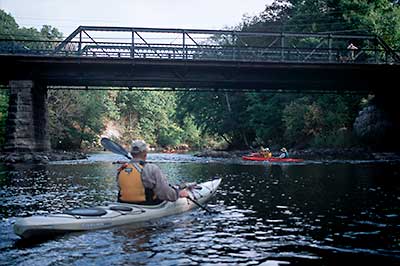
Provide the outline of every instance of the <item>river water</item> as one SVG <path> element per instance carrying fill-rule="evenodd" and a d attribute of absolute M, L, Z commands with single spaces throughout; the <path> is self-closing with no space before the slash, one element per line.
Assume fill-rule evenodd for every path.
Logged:
<path fill-rule="evenodd" d="M 37 239 L 33 241 L 22 241 L 13 233 L 12 225 L 17 217 L 58 212 L 71 208 L 95 206 L 115 200 L 117 193 L 115 178 L 117 165 L 111 162 L 124 158 L 108 153 L 99 153 L 91 156 L 88 160 L 57 162 L 47 165 L 30 165 L 0 166 L 0 265 L 231 265 L 346 265 L 400 265 L 400 162 L 386 161 L 307 161 L 303 163 L 287 164 L 242 161 L 238 159 L 221 159 L 199 158 L 188 155 L 150 154 L 148 160 L 158 164 L 174 184 L 182 182 L 201 182 L 217 177 L 224 178 L 216 195 L 208 204 L 209 208 L 220 211 L 211 215 L 199 208 L 179 215 L 166 217 L 140 225 L 125 226 L 102 230 L 62 235 L 48 239 Z"/>

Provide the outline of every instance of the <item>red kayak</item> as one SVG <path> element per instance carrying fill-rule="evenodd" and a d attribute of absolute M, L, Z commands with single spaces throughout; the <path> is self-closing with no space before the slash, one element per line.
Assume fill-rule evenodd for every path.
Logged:
<path fill-rule="evenodd" d="M 244 160 L 259 161 L 277 162 L 301 162 L 305 161 L 303 159 L 289 158 L 280 158 L 274 157 L 268 158 L 257 156 L 253 156 L 253 155 L 251 156 L 242 156 L 243 161 Z"/>

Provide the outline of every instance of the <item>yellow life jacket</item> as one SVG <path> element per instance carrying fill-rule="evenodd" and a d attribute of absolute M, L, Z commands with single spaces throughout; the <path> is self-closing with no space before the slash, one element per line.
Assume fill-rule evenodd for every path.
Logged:
<path fill-rule="evenodd" d="M 146 189 L 143 184 L 141 175 L 144 165 L 137 162 L 131 162 L 125 164 L 120 168 L 118 169 L 118 173 L 117 178 L 119 189 L 118 201 L 123 202 L 139 204 L 157 204 L 161 202 L 157 200 L 156 196 L 151 189 Z"/>

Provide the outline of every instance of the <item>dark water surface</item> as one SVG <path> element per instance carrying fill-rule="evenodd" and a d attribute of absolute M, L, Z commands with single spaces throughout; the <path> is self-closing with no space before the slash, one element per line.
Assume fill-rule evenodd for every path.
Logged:
<path fill-rule="evenodd" d="M 115 177 L 117 165 L 110 163 L 120 157 L 107 153 L 93 155 L 89 160 L 77 162 L 61 162 L 48 165 L 18 165 L 11 167 L 0 164 L 0 265 L 228 265 L 400 265 L 400 162 L 307 162 L 300 164 L 277 164 L 244 162 L 239 160 L 200 159 L 189 155 L 173 155 L 151 154 L 149 160 L 157 163 L 170 178 L 171 183 L 205 181 L 215 177 L 222 177 L 223 181 L 217 193 L 208 206 L 221 212 L 210 215 L 199 209 L 139 225 L 124 226 L 110 229 L 70 234 L 31 242 L 21 241 L 11 230 L 16 217 L 59 212 L 69 208 L 98 205 L 115 200 L 117 192 Z"/>

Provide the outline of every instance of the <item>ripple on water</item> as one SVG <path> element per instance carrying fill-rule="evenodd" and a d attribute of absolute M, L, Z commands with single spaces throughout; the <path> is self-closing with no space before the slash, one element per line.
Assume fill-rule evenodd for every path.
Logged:
<path fill-rule="evenodd" d="M 141 224 L 83 233 L 70 234 L 33 244 L 20 244 L 12 231 L 12 223 L 16 216 L 59 212 L 67 208 L 96 205 L 115 200 L 116 190 L 114 157 L 92 156 L 92 162 L 72 164 L 55 164 L 32 169 L 9 170 L 1 179 L 0 198 L 1 221 L 0 228 L 0 264 L 11 265 L 190 265 L 283 265 L 291 263 L 295 265 L 336 265 L 355 260 L 360 264 L 377 263 L 376 265 L 398 265 L 400 260 L 398 245 L 399 217 L 398 166 L 373 165 L 360 163 L 307 163 L 299 165 L 276 165 L 215 160 L 200 158 L 190 158 L 178 155 L 170 157 L 153 154 L 151 159 L 160 163 L 160 167 L 175 181 L 184 180 L 204 181 L 216 176 L 225 177 L 217 194 L 208 207 L 218 210 L 218 214 L 208 214 L 199 209 L 194 211 Z"/>

